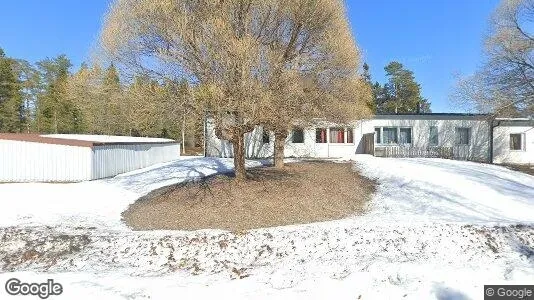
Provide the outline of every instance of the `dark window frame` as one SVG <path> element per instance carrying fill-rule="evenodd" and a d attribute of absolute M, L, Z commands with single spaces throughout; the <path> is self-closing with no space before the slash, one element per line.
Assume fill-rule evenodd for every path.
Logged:
<path fill-rule="evenodd" d="M 382 127 L 382 144 L 387 145 L 398 145 L 399 143 L 399 132 L 398 128 L 400 127 L 389 126 L 386 126 Z M 389 142 L 386 143 L 385 141 L 387 136 L 389 140 L 389 135 L 387 135 L 385 134 L 386 130 L 388 132 L 394 132 L 394 136 L 393 143 Z"/>
<path fill-rule="evenodd" d="M 381 144 L 382 142 L 382 138 L 380 137 L 382 137 L 381 133 L 382 131 L 382 127 L 375 127 L 375 144 Z"/>
<path fill-rule="evenodd" d="M 341 127 L 331 127 L 329 130 L 328 137 L 329 135 L 329 143 L 334 144 L 342 144 L 346 143 L 345 135 L 346 136 L 345 128 Z M 333 132 L 337 132 L 337 134 L 335 138 L 335 141 L 332 141 L 332 134 Z M 342 139 L 341 143 L 339 140 L 340 134 L 341 133 Z"/>
<path fill-rule="evenodd" d="M 521 133 L 512 133 L 508 136 L 510 136 L 510 150 L 513 151 L 523 151 L 525 150 L 523 146 L 523 134 Z M 513 137 L 517 137 L 519 138 L 519 142 L 518 144 L 519 148 L 515 148 L 516 144 L 513 143 Z"/>
<path fill-rule="evenodd" d="M 316 135 L 315 142 L 320 144 L 324 144 L 328 143 L 328 132 L 327 128 L 322 128 L 316 128 Z M 324 136 L 322 136 L 322 132 L 324 132 Z"/>
<path fill-rule="evenodd" d="M 429 129 L 429 145 L 432 146 L 438 146 L 439 144 L 439 134 L 438 127 L 436 126 L 430 126 Z M 433 129 L 435 129 L 435 132 L 433 132 Z"/>
<path fill-rule="evenodd" d="M 455 130 L 455 144 L 458 146 L 467 146 L 471 145 L 471 127 L 456 127 Z M 462 140 L 463 136 L 461 132 L 465 130 L 466 131 L 467 141 L 468 142 L 466 142 Z"/>
<path fill-rule="evenodd" d="M 401 145 L 411 145 L 413 142 L 413 131 L 412 127 L 399 127 L 398 132 L 398 144 Z M 401 140 L 402 132 L 408 130 L 409 130 L 409 134 L 408 138 L 410 140 L 404 143 L 401 143 Z"/>
<path fill-rule="evenodd" d="M 295 128 L 292 130 L 291 139 L 292 143 L 297 144 L 301 144 L 305 142 L 304 131 L 302 128 Z M 299 132 L 299 134 L 294 134 L 297 132 Z M 298 139 L 294 138 L 297 137 L 298 137 Z"/>
<path fill-rule="evenodd" d="M 269 132 L 265 131 L 263 131 L 262 136 L 262 143 L 265 144 L 269 144 L 270 142 L 270 136 Z"/>
<path fill-rule="evenodd" d="M 346 128 L 345 129 L 345 140 L 347 144 L 354 144 L 354 129 L 352 127 L 348 127 Z"/>

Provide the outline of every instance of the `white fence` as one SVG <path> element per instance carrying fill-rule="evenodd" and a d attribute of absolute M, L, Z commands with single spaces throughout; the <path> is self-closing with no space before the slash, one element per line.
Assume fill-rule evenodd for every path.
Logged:
<path fill-rule="evenodd" d="M 416 157 L 439 158 L 466 160 L 484 160 L 474 156 L 472 152 L 476 152 L 468 146 L 439 147 L 423 147 L 401 146 L 375 146 L 374 151 L 374 156 L 381 157 L 399 157 L 403 158 L 408 157 Z"/>

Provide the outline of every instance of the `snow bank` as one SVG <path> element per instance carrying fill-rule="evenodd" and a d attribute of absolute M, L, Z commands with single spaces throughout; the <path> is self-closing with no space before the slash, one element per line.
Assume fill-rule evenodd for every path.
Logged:
<path fill-rule="evenodd" d="M 384 299 L 483 299 L 483 284 L 526 284 L 534 280 L 533 255 L 534 244 L 533 227 L 517 226 L 495 227 L 437 224 L 422 226 L 400 226 L 394 228 L 359 226 L 309 226 L 292 230 L 282 230 L 275 228 L 256 230 L 244 235 L 208 232 L 192 232 L 180 234 L 112 233 L 104 234 L 79 230 L 69 233 L 43 229 L 9 230 L 1 237 L 4 241 L 0 248 L 0 262 L 8 263 L 7 269 L 16 271 L 0 276 L 0 280 L 15 277 L 28 281 L 51 278 L 64 285 L 66 298 L 73 299 L 134 299 L 271 299 Z M 28 253 L 28 244 L 34 251 L 45 253 L 32 263 L 8 264 L 12 260 L 17 262 L 22 253 Z M 32 273 L 36 271 L 45 271 L 46 275 Z M 7 248 L 12 256 L 4 257 Z M 70 249 L 71 255 L 64 255 L 66 249 Z M 85 242 L 74 242 L 76 238 Z"/>

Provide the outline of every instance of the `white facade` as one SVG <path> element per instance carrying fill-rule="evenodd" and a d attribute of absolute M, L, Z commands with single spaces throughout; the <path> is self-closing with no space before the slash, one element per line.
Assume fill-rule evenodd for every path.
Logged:
<path fill-rule="evenodd" d="M 290 132 L 286 140 L 285 151 L 285 157 L 314 157 L 318 158 L 341 157 L 354 152 L 356 148 L 354 141 L 351 143 L 331 143 L 327 138 L 327 143 L 316 143 L 316 127 L 311 128 L 302 128 L 303 132 L 304 138 L 302 143 L 292 143 L 292 135 Z M 271 157 L 274 152 L 274 134 L 269 133 L 269 143 L 263 143 L 263 128 L 257 127 L 252 133 L 246 134 L 245 140 L 246 148 L 246 156 L 249 158 L 262 158 Z M 208 121 L 206 131 L 206 155 L 218 157 L 233 157 L 233 146 L 228 141 L 217 139 L 213 125 Z M 325 123 L 324 128 L 328 130 L 327 135 L 330 133 L 329 128 L 335 125 Z M 347 134 L 345 134 L 345 142 L 347 139 Z"/>
<path fill-rule="evenodd" d="M 151 143 L 147 140 L 135 143 L 124 141 L 120 143 L 112 142 L 108 144 L 100 142 L 94 144 L 88 143 L 77 144 L 72 142 L 77 140 L 69 139 L 68 145 L 58 144 L 57 139 L 61 136 L 54 136 L 54 143 L 17 140 L 0 138 L 0 182 L 76 182 L 104 178 L 156 164 L 177 159 L 180 155 L 180 144 L 172 142 L 166 142 L 158 141 Z"/>
<path fill-rule="evenodd" d="M 529 126 L 528 122 L 507 122 L 505 121 L 494 128 L 494 137 L 493 141 L 494 157 L 494 162 L 500 164 L 534 164 L 534 126 Z M 513 138 L 519 139 L 514 146 L 511 140 Z"/>
<path fill-rule="evenodd" d="M 482 117 L 458 117 L 454 119 L 447 117 L 439 118 L 439 116 L 426 115 L 420 118 L 408 118 L 405 116 L 400 115 L 398 116 L 386 116 L 375 119 L 363 121 L 360 138 L 366 133 L 370 133 L 374 132 L 376 128 L 381 128 L 383 137 L 383 129 L 386 128 L 405 128 L 411 130 L 412 141 L 409 146 L 420 148 L 426 148 L 430 146 L 445 147 L 451 147 L 456 158 L 485 162 L 490 162 L 490 132 L 491 128 L 490 121 Z M 458 130 L 464 130 L 468 133 L 467 143 L 458 141 Z M 431 127 L 435 128 L 434 134 L 437 135 L 437 143 L 430 143 Z M 378 142 L 375 136 L 375 147 L 386 146 L 391 146 L 390 144 Z"/>
<path fill-rule="evenodd" d="M 445 114 L 423 114 L 419 115 L 391 115 L 377 116 L 372 119 L 356 121 L 344 126 L 328 123 L 317 123 L 315 126 L 303 129 L 304 137 L 303 143 L 293 143 L 291 133 L 286 140 L 285 157 L 302 157 L 331 158 L 343 157 L 353 154 L 363 153 L 363 138 L 365 134 L 375 134 L 375 147 L 409 147 L 425 149 L 431 146 L 452 148 L 454 158 L 485 162 L 491 162 L 491 137 L 492 121 L 485 115 Z M 526 151 L 509 151 L 502 147 L 498 147 L 494 143 L 496 163 L 529 163 L 534 164 L 534 158 L 530 149 L 534 147 L 534 129 L 530 127 L 515 127 L 509 130 L 502 127 L 495 127 L 494 142 L 501 130 L 522 132 L 525 136 Z M 270 134 L 269 143 L 264 143 L 262 128 L 258 127 L 251 133 L 246 135 L 246 156 L 252 158 L 259 158 L 272 157 L 274 150 L 274 136 Z M 206 155 L 213 156 L 232 157 L 232 147 L 230 143 L 219 139 L 215 136 L 213 125 L 207 121 L 206 132 Z M 343 128 L 343 143 L 331 143 L 331 131 L 336 128 Z M 327 138 L 325 143 L 318 143 L 318 128 L 325 128 Z M 397 139 L 395 143 L 390 143 L 384 136 L 386 132 L 393 133 Z M 508 148 L 509 141 L 505 144 Z"/>

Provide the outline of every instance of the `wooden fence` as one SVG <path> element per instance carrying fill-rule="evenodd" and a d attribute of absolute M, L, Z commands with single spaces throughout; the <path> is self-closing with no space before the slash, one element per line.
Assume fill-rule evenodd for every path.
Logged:
<path fill-rule="evenodd" d="M 374 133 L 363 134 L 363 153 L 366 154 L 373 154 L 375 145 L 374 144 Z"/>

